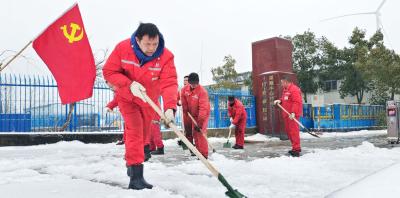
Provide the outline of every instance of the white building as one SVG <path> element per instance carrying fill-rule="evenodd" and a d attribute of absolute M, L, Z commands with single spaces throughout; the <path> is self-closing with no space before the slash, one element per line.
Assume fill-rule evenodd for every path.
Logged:
<path fill-rule="evenodd" d="M 315 101 L 315 97 L 319 97 L 322 98 L 324 104 L 331 104 L 335 103 L 348 104 L 356 104 L 357 102 L 357 97 L 355 96 L 346 96 L 345 98 L 341 98 L 340 96 L 339 89 L 341 85 L 342 81 L 343 80 L 327 80 L 329 81 L 325 81 L 323 86 L 325 87 L 323 91 L 323 89 L 319 89 L 316 93 L 312 94 L 308 93 L 307 96 L 307 102 L 311 104 L 314 99 Z M 369 104 L 370 102 L 371 94 L 367 92 L 365 92 L 362 100 L 362 104 Z"/>

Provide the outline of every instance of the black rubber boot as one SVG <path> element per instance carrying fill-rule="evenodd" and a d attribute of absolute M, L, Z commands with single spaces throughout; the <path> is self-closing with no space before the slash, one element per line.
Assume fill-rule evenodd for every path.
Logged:
<path fill-rule="evenodd" d="M 128 188 L 130 189 L 141 190 L 145 188 L 150 189 L 153 187 L 153 186 L 145 181 L 143 177 L 143 164 L 139 164 L 141 165 L 133 165 L 128 167 L 128 172 L 130 175 L 130 180 Z"/>
<path fill-rule="evenodd" d="M 146 162 L 147 161 L 151 158 L 150 145 L 145 145 L 144 148 L 144 161 Z"/>
<path fill-rule="evenodd" d="M 182 140 L 178 140 L 177 144 L 180 146 L 184 143 L 183 142 Z"/>
<path fill-rule="evenodd" d="M 152 155 L 164 155 L 164 147 L 160 147 L 162 148 L 157 148 L 156 150 L 151 152 Z"/>
<path fill-rule="evenodd" d="M 288 153 L 289 154 L 291 155 L 294 151 L 293 149 L 291 150 L 289 150 Z M 300 148 L 300 150 L 296 150 L 296 152 L 299 152 L 300 154 L 301 150 Z"/>
<path fill-rule="evenodd" d="M 288 152 L 290 155 L 290 156 L 295 157 L 299 157 L 300 156 L 300 152 L 298 151 L 294 151 L 292 150 Z"/>
<path fill-rule="evenodd" d="M 238 149 L 243 149 L 243 146 L 241 146 L 236 144 L 231 148 Z"/>

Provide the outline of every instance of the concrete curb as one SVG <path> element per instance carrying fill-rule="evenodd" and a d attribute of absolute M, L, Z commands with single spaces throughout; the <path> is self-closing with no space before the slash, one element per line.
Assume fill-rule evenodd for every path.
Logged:
<path fill-rule="evenodd" d="M 77 140 L 86 143 L 111 143 L 116 141 L 122 139 L 123 132 L 53 132 L 46 132 L 42 133 L 38 132 L 32 132 L 10 133 L 4 133 L 0 132 L 0 146 L 24 146 L 44 144 L 50 144 L 55 143 L 61 141 L 72 141 Z M 221 128 L 217 129 L 208 129 L 208 137 L 227 137 L 229 129 L 225 128 Z M 170 131 L 163 131 L 162 133 L 163 139 L 173 139 L 177 137 L 174 132 Z M 257 131 L 255 127 L 250 128 L 246 128 L 246 134 L 255 134 Z"/>

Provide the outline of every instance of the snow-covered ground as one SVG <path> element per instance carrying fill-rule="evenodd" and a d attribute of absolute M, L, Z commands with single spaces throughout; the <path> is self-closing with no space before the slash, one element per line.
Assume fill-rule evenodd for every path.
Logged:
<path fill-rule="evenodd" d="M 325 132 L 318 135 L 322 138 L 343 137 L 351 137 L 364 136 L 368 136 L 383 135 L 387 134 L 387 130 L 359 130 L 361 131 L 342 132 Z M 302 134 L 301 132 L 301 139 L 305 139 L 310 138 L 312 139 L 315 138 L 307 133 L 303 132 Z"/>
<path fill-rule="evenodd" d="M 113 144 L 84 144 L 80 142 L 63 142 L 47 145 L 16 147 L 0 147 L 0 197 L 36 197 L 40 198 L 69 197 L 94 197 L 98 198 L 141 197 L 163 198 L 168 197 L 223 197 L 226 190 L 196 158 L 191 157 L 176 145 L 176 140 L 166 140 L 166 156 L 154 156 L 149 162 L 145 163 L 145 179 L 156 187 L 151 190 L 134 191 L 125 189 L 129 182 L 123 158 L 124 148 Z M 308 148 L 300 158 L 294 158 L 283 155 L 272 157 L 260 154 L 258 158 L 247 160 L 239 160 L 231 157 L 226 153 L 237 153 L 246 152 L 227 149 L 222 150 L 221 142 L 226 142 L 225 138 L 210 138 L 210 143 L 222 152 L 212 154 L 210 158 L 211 163 L 222 173 L 232 186 L 249 197 L 324 197 L 329 195 L 333 197 L 360 197 L 357 193 L 361 183 L 356 181 L 366 178 L 378 184 L 389 176 L 368 176 L 381 170 L 386 170 L 387 174 L 393 174 L 397 172 L 394 178 L 399 177 L 400 147 L 380 148 L 367 141 L 358 146 L 338 149 Z M 323 133 L 321 137 L 336 137 L 379 136 L 383 135 L 385 131 L 362 131 L 346 133 Z M 257 144 L 251 148 L 260 148 L 278 140 L 259 135 L 250 137 L 256 140 L 262 139 L 265 143 Z M 302 139 L 308 139 L 308 134 L 302 134 Z M 390 196 L 390 192 L 380 192 L 382 196 L 386 193 Z M 363 186 L 372 185 L 369 183 Z"/>
<path fill-rule="evenodd" d="M 328 198 L 353 197 L 371 198 L 384 197 L 397 197 L 400 193 L 400 188 L 398 188 L 400 173 L 400 163 L 395 163 L 390 166 L 376 172 L 368 176 L 357 181 L 345 188 L 341 189 L 336 192 L 332 193 Z"/>

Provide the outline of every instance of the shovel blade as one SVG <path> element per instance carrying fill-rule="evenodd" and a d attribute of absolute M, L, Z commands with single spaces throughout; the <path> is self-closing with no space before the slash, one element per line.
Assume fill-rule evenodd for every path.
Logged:
<path fill-rule="evenodd" d="M 230 142 L 227 142 L 223 144 L 223 148 L 231 148 L 232 146 Z"/>
<path fill-rule="evenodd" d="M 188 150 L 188 148 L 186 144 L 185 143 L 181 143 L 183 144 L 181 145 L 183 150 Z"/>
<path fill-rule="evenodd" d="M 232 190 L 234 191 L 229 191 L 225 192 L 226 196 L 230 198 L 247 198 L 247 197 L 236 190 Z"/>

